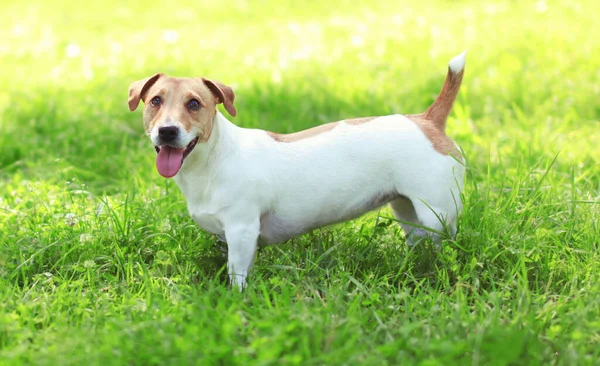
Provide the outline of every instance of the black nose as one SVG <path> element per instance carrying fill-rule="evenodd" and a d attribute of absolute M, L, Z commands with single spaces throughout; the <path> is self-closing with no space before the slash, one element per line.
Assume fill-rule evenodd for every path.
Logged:
<path fill-rule="evenodd" d="M 163 127 L 159 128 L 158 133 L 159 138 L 164 142 L 172 142 L 177 138 L 178 134 L 178 127 L 174 126 L 165 126 L 167 127 Z"/>

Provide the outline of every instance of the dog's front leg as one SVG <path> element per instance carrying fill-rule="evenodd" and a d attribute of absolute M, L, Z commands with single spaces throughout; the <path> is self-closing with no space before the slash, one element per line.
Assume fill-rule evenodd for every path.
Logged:
<path fill-rule="evenodd" d="M 225 228 L 225 234 L 228 247 L 228 268 L 231 284 L 236 286 L 241 291 L 244 287 L 246 282 L 246 278 L 251 270 L 254 260 L 259 236 L 260 224 L 257 219 L 257 222 L 247 223 L 236 222 L 230 225 Z"/>

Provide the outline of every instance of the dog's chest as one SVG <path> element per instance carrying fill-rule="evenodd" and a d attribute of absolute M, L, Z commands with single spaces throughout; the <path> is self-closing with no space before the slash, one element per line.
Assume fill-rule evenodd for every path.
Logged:
<path fill-rule="evenodd" d="M 208 211 L 197 208 L 189 207 L 190 215 L 197 225 L 206 231 L 216 235 L 223 240 L 225 237 L 222 223 L 216 215 Z"/>
<path fill-rule="evenodd" d="M 191 180 L 188 175 L 180 174 L 175 177 L 177 184 L 186 198 L 189 214 L 197 225 L 204 230 L 218 236 L 224 241 L 224 235 L 223 224 L 217 213 L 220 208 L 211 197 L 215 196 L 215 192 L 209 188 L 214 186 L 211 180 L 203 176 L 196 177 L 192 176 Z"/>

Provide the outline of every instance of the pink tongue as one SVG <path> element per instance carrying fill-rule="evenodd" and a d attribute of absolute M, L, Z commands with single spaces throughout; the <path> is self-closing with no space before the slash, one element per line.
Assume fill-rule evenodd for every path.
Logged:
<path fill-rule="evenodd" d="M 158 172 L 164 177 L 169 178 L 175 176 L 180 169 L 181 168 L 183 155 L 185 148 L 175 148 L 168 146 L 161 147 L 156 160 L 156 164 Z"/>

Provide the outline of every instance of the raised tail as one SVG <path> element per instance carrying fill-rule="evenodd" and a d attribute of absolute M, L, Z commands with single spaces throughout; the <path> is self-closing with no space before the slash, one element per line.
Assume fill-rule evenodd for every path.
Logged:
<path fill-rule="evenodd" d="M 433 123 L 437 129 L 443 132 L 445 131 L 447 117 L 449 115 L 461 85 L 463 77 L 465 64 L 466 51 L 451 59 L 448 66 L 448 73 L 440 93 L 432 105 L 424 112 L 423 117 L 433 122 Z"/>

